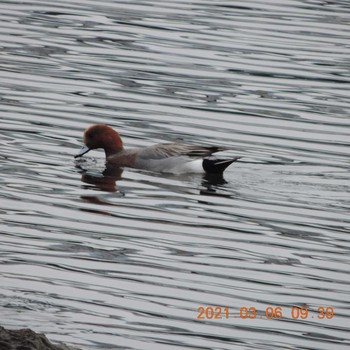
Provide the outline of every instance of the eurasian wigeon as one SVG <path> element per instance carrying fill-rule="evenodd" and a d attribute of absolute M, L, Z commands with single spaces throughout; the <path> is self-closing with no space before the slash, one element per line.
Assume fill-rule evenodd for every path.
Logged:
<path fill-rule="evenodd" d="M 225 148 L 215 146 L 207 147 L 178 143 L 173 143 L 157 144 L 149 147 L 128 149 L 124 149 L 122 141 L 118 132 L 106 125 L 93 125 L 84 132 L 84 145 L 75 158 L 82 156 L 91 150 L 100 148 L 104 149 L 106 157 L 107 164 L 118 167 L 127 167 L 150 170 L 160 172 L 180 173 L 197 172 L 202 172 L 220 174 L 232 163 L 241 157 L 221 159 L 210 156 L 214 153 L 226 150 Z"/>

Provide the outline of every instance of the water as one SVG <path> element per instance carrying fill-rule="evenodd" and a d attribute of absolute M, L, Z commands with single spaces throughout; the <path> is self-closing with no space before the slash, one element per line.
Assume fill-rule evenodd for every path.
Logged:
<path fill-rule="evenodd" d="M 348 349 L 350 344 L 349 259 L 350 242 L 349 193 L 349 110 L 350 5 L 348 1 L 160 1 L 1 1 L 0 8 L 0 60 L 1 172 L 0 325 L 12 328 L 29 327 L 55 341 L 61 341 L 87 349 Z M 95 123 L 107 123 L 120 132 L 127 147 L 140 146 L 179 139 L 198 144 L 215 144 L 233 149 L 232 154 L 244 157 L 226 171 L 224 179 L 210 179 L 197 175 L 174 176 L 134 170 L 105 174 L 103 152 L 95 151 L 76 164 L 73 159 L 81 144 L 83 129 Z M 222 307 L 221 319 L 211 318 L 211 307 Z M 208 313 L 198 320 L 200 306 Z M 298 318 L 296 306 L 307 309 Z M 278 313 L 268 320 L 272 308 Z M 229 318 L 225 318 L 224 308 L 228 308 Z"/>

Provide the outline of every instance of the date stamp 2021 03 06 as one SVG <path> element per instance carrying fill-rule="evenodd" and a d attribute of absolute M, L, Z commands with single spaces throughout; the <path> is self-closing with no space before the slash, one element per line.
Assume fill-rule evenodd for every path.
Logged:
<path fill-rule="evenodd" d="M 280 306 L 274 306 L 276 307 L 269 306 L 264 309 L 259 310 L 252 306 L 244 306 L 239 308 L 236 313 L 235 313 L 233 308 L 217 306 L 201 306 L 197 308 L 197 320 L 219 320 L 236 318 L 243 319 L 266 319 L 270 320 L 275 319 L 290 318 L 295 320 L 299 319 L 304 320 L 308 319 L 323 320 L 332 319 L 335 315 L 334 308 L 321 306 L 316 308 L 310 309 L 306 307 L 294 307 L 287 309 Z"/>

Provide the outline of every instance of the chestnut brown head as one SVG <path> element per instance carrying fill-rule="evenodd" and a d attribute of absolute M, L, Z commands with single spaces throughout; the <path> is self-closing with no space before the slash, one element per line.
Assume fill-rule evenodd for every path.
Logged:
<path fill-rule="evenodd" d="M 103 148 L 107 157 L 113 154 L 115 154 L 123 150 L 123 144 L 121 139 L 119 133 L 110 127 L 106 125 L 95 125 L 88 128 L 84 133 L 84 145 L 80 151 L 75 157 L 76 158 L 81 156 L 93 149 L 96 149 Z"/>

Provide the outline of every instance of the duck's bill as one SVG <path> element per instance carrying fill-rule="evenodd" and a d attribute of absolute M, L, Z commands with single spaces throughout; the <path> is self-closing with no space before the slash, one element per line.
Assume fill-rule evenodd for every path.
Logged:
<path fill-rule="evenodd" d="M 82 156 L 91 150 L 85 145 L 83 146 L 82 147 L 78 153 L 78 154 L 75 155 L 74 158 L 77 158 Z"/>

